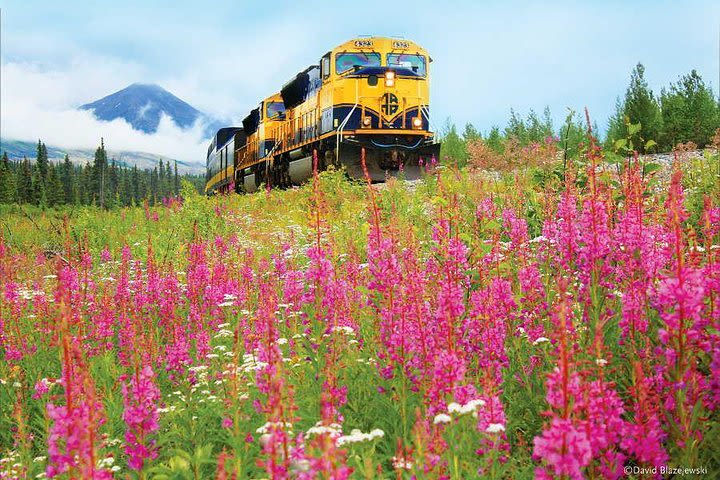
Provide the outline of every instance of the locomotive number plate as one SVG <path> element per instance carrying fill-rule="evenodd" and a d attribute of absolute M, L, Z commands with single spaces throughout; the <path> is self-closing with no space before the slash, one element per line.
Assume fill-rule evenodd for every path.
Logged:
<path fill-rule="evenodd" d="M 409 42 L 405 41 L 393 41 L 392 46 L 393 48 L 400 49 L 406 49 L 410 47 Z"/>
<path fill-rule="evenodd" d="M 373 45 L 373 41 L 371 40 L 356 40 L 355 39 L 354 44 L 356 47 L 372 47 Z"/>

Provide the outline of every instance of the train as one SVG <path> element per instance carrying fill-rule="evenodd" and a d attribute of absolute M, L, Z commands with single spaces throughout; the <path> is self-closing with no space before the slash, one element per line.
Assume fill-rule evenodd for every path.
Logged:
<path fill-rule="evenodd" d="M 261 101 L 242 121 L 242 126 L 220 128 L 209 145 L 206 160 L 206 194 L 222 192 L 253 192 L 263 185 L 282 188 L 300 184 L 312 176 L 314 154 L 320 170 L 332 165 L 345 170 L 352 179 L 366 177 L 359 157 L 364 148 L 367 174 L 373 182 L 383 182 L 387 177 L 402 175 L 408 179 L 419 178 L 423 163 L 439 156 L 440 145 L 431 129 L 429 95 L 431 57 L 425 49 L 410 40 L 384 37 L 358 37 L 341 44 L 320 57 L 318 64 L 309 66 L 297 74 L 274 93 Z"/>

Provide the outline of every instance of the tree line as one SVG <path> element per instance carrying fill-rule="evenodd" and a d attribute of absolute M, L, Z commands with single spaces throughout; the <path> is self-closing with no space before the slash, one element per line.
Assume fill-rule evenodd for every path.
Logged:
<path fill-rule="evenodd" d="M 92 164 L 88 162 L 84 166 L 73 164 L 66 153 L 64 160 L 56 163 L 49 161 L 46 145 L 39 139 L 37 146 L 36 157 L 33 163 L 27 157 L 19 161 L 11 161 L 5 151 L 0 160 L 0 204 L 18 203 L 49 207 L 64 205 L 94 205 L 105 208 L 137 205 L 147 200 L 151 205 L 161 201 L 165 198 L 180 196 L 181 180 L 189 181 L 200 192 L 204 186 L 204 175 L 178 175 L 177 162 L 171 166 L 170 161 L 159 161 L 157 166 L 151 169 L 140 169 L 136 166 L 128 167 L 118 164 L 114 158 L 109 162 L 103 140 L 96 150 Z"/>
<path fill-rule="evenodd" d="M 608 149 L 615 150 L 620 140 L 625 149 L 636 150 L 640 153 L 668 152 L 680 143 L 693 142 L 699 149 L 707 146 L 720 126 L 720 106 L 710 87 L 706 85 L 698 72 L 693 70 L 665 88 L 657 95 L 650 89 L 645 78 L 645 67 L 639 62 L 632 71 L 629 84 L 624 96 L 617 99 L 615 112 L 608 122 L 607 130 L 601 140 Z M 442 140 L 441 157 L 461 166 L 466 165 L 478 148 L 499 155 L 506 155 L 530 146 L 552 142 L 572 156 L 578 153 L 586 139 L 587 125 L 584 115 L 570 111 L 564 124 L 555 128 L 548 106 L 540 116 L 531 110 L 526 118 L 521 117 L 511 108 L 510 118 L 504 129 L 493 125 L 487 133 L 482 133 L 470 123 L 466 124 L 461 134 L 448 118 L 441 134 Z M 596 137 L 600 135 L 597 125 L 593 123 L 592 128 Z"/>

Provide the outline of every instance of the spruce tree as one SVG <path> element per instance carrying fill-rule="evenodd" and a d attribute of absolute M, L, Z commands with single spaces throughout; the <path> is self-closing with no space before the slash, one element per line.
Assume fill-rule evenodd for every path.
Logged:
<path fill-rule="evenodd" d="M 608 121 L 608 126 L 605 143 L 605 148 L 613 149 L 615 142 L 626 137 L 627 131 L 625 120 L 625 105 L 619 97 L 616 99 L 615 112 Z"/>
<path fill-rule="evenodd" d="M 59 174 L 63 189 L 63 197 L 65 203 L 73 203 L 76 201 L 75 194 L 75 170 L 67 154 L 66 154 L 62 164 L 60 165 Z"/>
<path fill-rule="evenodd" d="M 441 146 L 441 158 L 443 161 L 447 161 L 451 164 L 456 164 L 461 167 L 465 165 L 467 162 L 468 155 L 465 143 L 458 133 L 455 125 L 448 118 L 445 123 Z"/>
<path fill-rule="evenodd" d="M 180 179 L 178 175 L 177 161 L 175 159 L 174 164 L 174 194 L 176 197 L 179 196 L 180 192 Z"/>
<path fill-rule="evenodd" d="M 507 125 L 505 129 L 505 134 L 506 138 L 515 138 L 521 145 L 525 145 L 527 142 L 527 135 L 525 123 L 523 121 L 517 114 L 513 109 L 510 110 L 511 115 Z"/>
<path fill-rule="evenodd" d="M 94 175 L 95 169 L 88 163 L 86 163 L 81 175 L 80 188 L 81 195 L 80 204 L 89 205 L 97 202 L 96 195 L 94 188 Z"/>
<path fill-rule="evenodd" d="M 106 205 L 107 175 L 107 168 L 108 164 L 106 151 L 104 145 L 104 141 L 101 137 L 101 145 L 96 149 L 93 166 L 92 175 L 93 188 L 92 190 L 95 196 L 95 200 L 99 206 L 104 208 Z"/>
<path fill-rule="evenodd" d="M 31 165 L 27 157 L 25 157 L 17 170 L 16 182 L 15 182 L 17 190 L 16 196 L 18 203 L 23 204 L 31 203 L 32 195 L 32 170 Z"/>
<path fill-rule="evenodd" d="M 2 158 L 0 160 L 0 204 L 9 204 L 15 202 L 15 186 L 14 177 L 8 157 L 7 152 L 3 152 Z"/>
<path fill-rule="evenodd" d="M 36 162 L 32 169 L 31 178 L 31 185 L 30 190 L 29 203 L 39 206 L 47 206 L 46 190 L 44 178 L 42 176 L 39 164 Z"/>
<path fill-rule="evenodd" d="M 173 181 L 172 172 L 169 159 L 165 164 L 165 170 L 166 168 L 165 177 L 165 188 L 164 197 L 168 197 L 172 195 L 173 185 Z"/>
<path fill-rule="evenodd" d="M 133 201 L 136 205 L 140 203 L 140 176 L 138 170 L 137 165 L 134 165 L 132 170 L 130 182 L 130 186 L 131 186 L 130 190 Z"/>
<path fill-rule="evenodd" d="M 671 84 L 668 90 L 663 89 L 660 97 L 663 123 L 662 147 L 669 150 L 679 143 L 691 141 L 701 148 L 708 144 L 716 129 L 720 127 L 720 118 L 717 104 L 710 88 L 706 86 L 701 77 L 696 70 L 692 70 L 690 74 L 684 76 L 675 84 Z"/>
<path fill-rule="evenodd" d="M 164 162 L 160 158 L 158 168 L 158 189 L 157 194 L 158 198 L 162 198 L 165 194 L 165 177 Z"/>
<path fill-rule="evenodd" d="M 488 146 L 495 152 L 500 154 L 504 153 L 504 141 L 500 129 L 497 125 L 494 125 L 490 131 L 487 135 L 486 142 Z"/>
<path fill-rule="evenodd" d="M 47 149 L 45 145 L 39 139 L 38 141 L 36 157 L 36 164 L 39 171 L 39 175 L 42 183 L 44 184 L 48 171 L 48 158 Z"/>
<path fill-rule="evenodd" d="M 645 143 L 650 140 L 658 141 L 662 127 L 662 119 L 659 105 L 652 92 L 649 88 L 644 76 L 645 68 L 641 63 L 638 63 L 632 73 L 630 84 L 626 92 L 624 103 L 624 116 L 633 124 L 640 124 L 640 130 L 632 135 L 628 135 L 633 145 L 634 149 L 642 153 L 645 153 Z"/>
<path fill-rule="evenodd" d="M 151 204 L 155 204 L 159 196 L 159 181 L 158 170 L 157 166 L 153 168 L 150 174 L 150 180 L 149 184 L 150 190 L 149 195 Z"/>
<path fill-rule="evenodd" d="M 65 203 L 65 195 L 62 182 L 58 174 L 56 166 L 50 162 L 48 168 L 45 184 L 46 196 L 48 206 L 56 206 Z"/>

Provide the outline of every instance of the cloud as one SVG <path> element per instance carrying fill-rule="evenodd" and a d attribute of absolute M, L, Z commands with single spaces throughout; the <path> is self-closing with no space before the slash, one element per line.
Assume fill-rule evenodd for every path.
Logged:
<path fill-rule="evenodd" d="M 198 121 L 192 128 L 184 130 L 176 126 L 169 117 L 163 116 L 155 134 L 147 134 L 134 130 L 128 123 L 121 119 L 105 122 L 96 120 L 91 112 L 77 110 L 77 106 L 91 100 L 104 96 L 129 84 L 139 75 L 140 68 L 134 65 L 108 61 L 99 63 L 76 60 L 71 68 L 64 70 L 43 71 L 40 66 L 29 63 L 3 63 L 2 108 L 2 138 L 30 141 L 43 140 L 46 144 L 71 149 L 95 148 L 103 137 L 107 147 L 111 149 L 153 153 L 192 163 L 203 163 L 207 147 L 207 141 L 203 139 L 204 125 Z"/>

